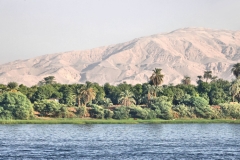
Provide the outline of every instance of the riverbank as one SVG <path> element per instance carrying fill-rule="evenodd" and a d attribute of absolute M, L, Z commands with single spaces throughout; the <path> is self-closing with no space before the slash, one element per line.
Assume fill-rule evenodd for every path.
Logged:
<path fill-rule="evenodd" d="M 106 119 L 82 119 L 77 118 L 73 119 L 44 119 L 24 120 L 0 120 L 0 124 L 174 124 L 193 123 L 227 123 L 240 124 L 240 119 L 235 120 L 233 119 L 216 119 L 212 120 L 208 119 L 184 119 L 168 120 L 154 119 L 150 120 L 146 120 L 136 119 L 138 120 L 130 119 L 120 120 L 110 119 L 104 120 Z"/>

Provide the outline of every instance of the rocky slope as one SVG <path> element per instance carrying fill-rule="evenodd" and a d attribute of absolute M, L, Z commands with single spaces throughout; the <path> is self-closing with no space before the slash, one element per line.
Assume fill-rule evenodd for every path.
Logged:
<path fill-rule="evenodd" d="M 108 81 L 112 84 L 117 84 L 125 81 L 133 84 L 147 82 L 154 68 L 161 68 L 164 75 L 164 84 L 173 83 L 175 84 L 180 82 L 184 75 L 189 75 L 194 83 L 198 75 L 202 75 L 205 70 L 209 70 L 213 71 L 213 75 L 225 79 L 230 80 L 234 77 L 231 73 L 232 65 L 240 61 L 240 31 L 215 30 L 202 28 L 184 28 L 167 33 L 154 35 L 146 37 L 138 38 L 128 42 L 84 51 L 73 51 L 69 52 L 46 55 L 26 60 L 20 60 L 0 65 L 0 83 L 7 83 L 11 81 L 15 81 L 30 86 L 36 84 L 45 77 L 51 75 L 56 77 L 57 82 L 70 84 L 73 83 L 83 83 L 86 81 L 97 82 L 101 85 Z"/>

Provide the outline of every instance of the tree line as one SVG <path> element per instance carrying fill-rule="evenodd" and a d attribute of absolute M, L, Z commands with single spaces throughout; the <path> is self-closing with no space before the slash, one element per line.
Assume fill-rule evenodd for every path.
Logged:
<path fill-rule="evenodd" d="M 152 119 L 158 118 L 165 119 L 190 118 L 240 118 L 240 63 L 233 65 L 232 72 L 236 78 L 230 82 L 212 75 L 212 71 L 206 71 L 201 75 L 197 76 L 196 85 L 191 84 L 192 80 L 188 75 L 184 76 L 180 84 L 175 85 L 171 84 L 167 85 L 162 85 L 164 81 L 164 76 L 159 68 L 155 68 L 147 83 L 132 85 L 125 82 L 119 84 L 115 86 L 108 83 L 101 85 L 88 81 L 84 84 L 63 84 L 57 83 L 54 76 L 50 76 L 46 77 L 36 85 L 29 87 L 22 84 L 20 85 L 16 82 L 10 82 L 6 85 L 0 83 L 0 119 L 29 119 L 34 118 L 36 114 L 40 116 L 67 118 L 86 117 L 98 118 L 102 119 L 104 118 L 125 119 L 129 118 Z"/>

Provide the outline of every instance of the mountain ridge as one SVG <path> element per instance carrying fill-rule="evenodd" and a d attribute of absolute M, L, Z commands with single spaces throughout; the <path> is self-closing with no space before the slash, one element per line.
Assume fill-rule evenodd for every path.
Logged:
<path fill-rule="evenodd" d="M 230 81 L 234 77 L 231 73 L 231 66 L 240 60 L 240 31 L 217 30 L 202 28 L 183 28 L 166 33 L 158 34 L 137 38 L 127 42 L 80 51 L 72 51 L 60 53 L 49 54 L 25 60 L 19 60 L 0 65 L 0 83 L 7 83 L 11 81 L 15 81 L 29 86 L 34 85 L 47 76 L 55 76 L 57 82 L 69 84 L 74 83 L 83 83 L 86 81 L 96 82 L 102 84 L 108 82 L 111 84 L 117 84 L 125 81 L 134 84 L 147 82 L 154 68 L 161 68 L 164 75 L 164 84 L 172 83 L 176 84 L 180 82 L 184 75 L 189 75 L 194 83 L 198 75 L 203 75 L 204 70 L 213 70 L 213 75 Z"/>

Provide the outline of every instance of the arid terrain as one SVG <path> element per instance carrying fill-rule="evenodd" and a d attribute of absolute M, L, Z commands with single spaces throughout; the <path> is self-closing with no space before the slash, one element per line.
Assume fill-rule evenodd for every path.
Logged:
<path fill-rule="evenodd" d="M 117 84 L 125 81 L 134 84 L 147 82 L 154 68 L 161 68 L 164 75 L 164 84 L 174 83 L 175 84 L 180 83 L 182 78 L 186 75 L 190 77 L 194 84 L 198 75 L 203 75 L 204 70 L 211 70 L 214 76 L 228 80 L 230 80 L 234 78 L 231 72 L 232 65 L 240 61 L 240 31 L 216 30 L 201 28 L 185 28 L 166 33 L 158 34 L 145 37 L 137 38 L 128 42 L 81 51 L 74 51 L 44 55 L 39 57 L 25 60 L 20 60 L 0 65 L 0 83 L 6 83 L 13 81 L 30 86 L 36 84 L 45 77 L 50 76 L 55 76 L 57 82 L 69 84 L 76 83 L 83 83 L 86 81 L 96 82 L 102 84 L 108 82 L 111 84 Z"/>

